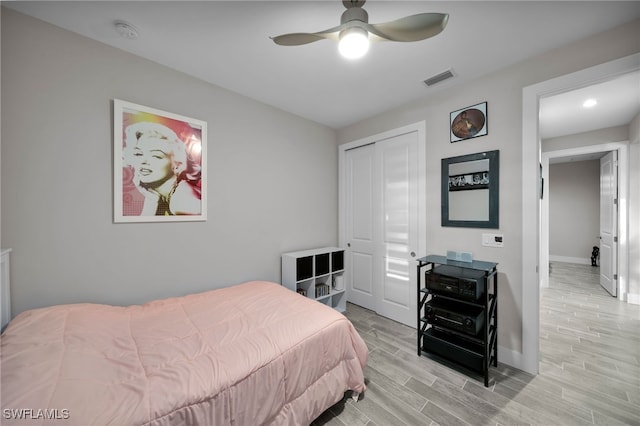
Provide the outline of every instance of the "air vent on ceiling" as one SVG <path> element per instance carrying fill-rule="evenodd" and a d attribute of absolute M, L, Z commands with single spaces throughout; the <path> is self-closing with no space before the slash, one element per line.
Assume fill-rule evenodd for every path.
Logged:
<path fill-rule="evenodd" d="M 426 86 L 432 86 L 443 81 L 448 79 L 454 77 L 454 75 L 451 69 L 448 69 L 448 70 L 433 76 L 423 81 Z"/>

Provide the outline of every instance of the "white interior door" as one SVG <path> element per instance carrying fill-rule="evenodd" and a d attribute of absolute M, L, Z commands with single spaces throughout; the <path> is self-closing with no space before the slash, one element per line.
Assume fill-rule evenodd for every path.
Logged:
<path fill-rule="evenodd" d="M 617 282 L 616 278 L 617 254 L 617 189 L 618 185 L 617 178 L 617 151 L 612 151 L 600 159 L 600 166 L 600 280 L 600 284 L 604 288 L 613 296 L 617 296 Z"/>
<path fill-rule="evenodd" d="M 374 296 L 374 214 L 374 193 L 375 145 L 371 144 L 345 151 L 345 161 L 344 186 L 345 194 L 345 229 L 347 245 L 345 252 L 345 277 L 348 300 L 358 305 L 376 311 Z"/>
<path fill-rule="evenodd" d="M 376 239 L 378 247 L 376 251 L 378 272 L 374 281 L 378 314 L 414 327 L 416 319 L 416 286 L 415 259 L 417 248 L 418 226 L 418 147 L 417 132 L 412 132 L 387 139 L 376 143 L 379 182 L 381 219 L 379 223 L 380 237 Z"/>
<path fill-rule="evenodd" d="M 411 326 L 415 326 L 416 316 L 416 289 L 415 259 L 419 250 L 424 249 L 424 238 L 420 239 L 419 226 L 425 198 L 420 196 L 421 191 L 420 156 L 420 132 L 408 131 L 375 140 L 370 144 L 346 150 L 344 156 L 344 169 L 342 186 L 344 193 L 344 235 L 347 297 L 349 301 L 374 311 L 381 315 Z"/>

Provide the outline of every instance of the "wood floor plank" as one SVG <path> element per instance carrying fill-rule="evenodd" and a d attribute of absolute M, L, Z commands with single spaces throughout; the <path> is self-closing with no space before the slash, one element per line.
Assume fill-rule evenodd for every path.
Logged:
<path fill-rule="evenodd" d="M 563 399 L 577 405 L 581 403 L 584 407 L 588 407 L 594 411 L 599 413 L 601 418 L 609 417 L 609 418 L 631 425 L 640 425 L 640 414 L 630 406 L 622 407 L 618 403 L 612 404 L 609 403 L 600 398 L 594 398 L 582 392 L 578 392 L 571 389 L 565 389 Z"/>
<path fill-rule="evenodd" d="M 585 407 L 600 408 L 604 406 L 613 408 L 613 409 L 627 412 L 631 416 L 637 418 L 640 425 L 640 406 L 630 401 L 625 401 L 602 392 L 596 387 L 588 387 L 576 382 L 562 381 L 557 376 L 550 374 L 545 374 L 540 381 L 546 381 L 563 386 L 563 399 L 567 399 L 570 394 L 573 401 L 580 401 L 580 406 Z"/>
<path fill-rule="evenodd" d="M 427 402 L 426 398 L 407 388 L 404 384 L 400 384 L 381 373 L 373 367 L 367 367 L 367 377 L 369 378 L 369 382 L 373 382 L 386 391 L 390 395 L 392 395 L 398 399 L 404 401 L 409 406 L 417 411 L 423 409 Z"/>
<path fill-rule="evenodd" d="M 428 399 L 430 403 L 442 410 L 439 415 L 443 415 L 445 412 L 455 417 L 452 421 L 458 422 L 458 419 L 465 423 L 473 425 L 498 425 L 497 421 L 485 415 L 485 413 L 479 411 L 475 408 L 462 402 L 458 399 L 452 397 L 450 388 L 447 388 L 438 381 L 431 385 L 425 384 L 415 379 L 411 379 L 407 384 L 407 386 Z M 463 392 L 461 388 L 459 392 Z"/>
<path fill-rule="evenodd" d="M 421 411 L 427 416 L 433 418 L 435 422 L 439 425 L 446 426 L 470 426 L 470 424 L 462 420 L 439 407 L 431 402 L 428 402 L 424 409 Z"/>
<path fill-rule="evenodd" d="M 530 408 L 537 412 L 538 420 L 537 424 L 579 425 L 586 425 L 593 424 L 592 419 L 592 415 L 586 410 L 580 410 L 576 405 L 569 407 L 560 399 L 550 397 L 539 392 L 528 392 L 526 388 L 520 391 L 518 391 L 498 383 L 495 387 L 494 391 L 504 396 Z"/>
<path fill-rule="evenodd" d="M 595 425 L 602 426 L 629 426 L 629 423 L 620 421 L 613 418 L 607 415 L 603 414 L 598 411 L 594 411 L 594 421 Z"/>
<path fill-rule="evenodd" d="M 423 412 L 412 408 L 403 400 L 388 392 L 383 387 L 377 386 L 376 382 L 372 382 L 367 390 L 369 398 L 371 398 L 380 406 L 407 425 L 417 425 L 430 424 L 434 419 L 430 417 Z"/>
<path fill-rule="evenodd" d="M 395 355 L 400 359 L 411 364 L 415 363 L 420 369 L 421 371 L 431 374 L 427 378 L 433 377 L 434 379 L 439 378 L 457 386 L 462 387 L 467 380 L 473 379 L 443 364 L 436 362 L 425 356 L 418 357 L 416 353 L 409 353 L 399 352 Z M 421 380 L 426 383 L 432 383 L 434 380 Z M 477 380 L 482 380 L 478 375 Z M 420 375 L 416 375 L 415 377 L 420 377 Z"/>
<path fill-rule="evenodd" d="M 608 346 L 603 347 L 603 345 L 587 340 L 582 340 L 579 344 L 574 345 L 571 350 L 575 353 L 581 353 L 587 355 L 593 354 L 602 356 L 605 359 L 614 362 L 621 362 L 637 366 L 640 366 L 640 363 L 637 356 L 616 351 L 614 347 Z"/>
<path fill-rule="evenodd" d="M 616 373 L 618 372 L 618 363 L 601 355 L 586 353 L 573 353 L 573 345 L 559 345 L 553 342 L 549 343 L 544 339 L 540 339 L 541 359 L 555 362 L 557 365 L 562 366 L 563 363 L 571 363 L 577 365 L 591 365 L 598 366 L 600 370 L 607 370 Z"/>
<path fill-rule="evenodd" d="M 348 396 L 333 406 L 328 410 L 325 413 L 327 417 L 326 419 L 335 418 L 339 420 L 346 426 L 373 426 L 376 424 L 370 418 L 359 409 L 357 404 Z M 320 426 L 319 424 L 313 426 Z"/>
<path fill-rule="evenodd" d="M 530 391 L 534 391 L 547 394 L 552 397 L 561 397 L 562 393 L 562 389 L 561 386 L 551 386 L 547 384 L 540 385 L 537 376 L 533 376 L 527 375 L 523 378 L 519 378 L 509 373 L 509 371 L 504 371 L 506 372 L 496 370 L 494 374 L 495 382 L 517 391 L 522 391 L 526 389 Z"/>
<path fill-rule="evenodd" d="M 393 332 L 393 329 L 382 329 L 374 325 L 368 333 L 375 335 L 378 340 L 399 350 L 412 353 L 417 353 L 417 338 L 415 334 L 406 334 L 398 335 Z M 409 327 L 402 325 L 402 327 L 409 329 Z M 394 353 L 396 350 L 390 352 Z"/>
<path fill-rule="evenodd" d="M 407 426 L 405 423 L 375 402 L 375 398 L 367 394 L 364 398 L 357 402 L 356 409 L 366 414 L 366 416 L 373 420 L 372 422 L 367 424 L 367 426 L 379 425 L 380 426 Z"/>
<path fill-rule="evenodd" d="M 384 340 L 379 337 L 378 333 L 372 332 L 374 330 L 372 329 L 367 332 L 360 332 L 360 334 L 370 350 L 375 348 L 379 348 L 393 354 L 397 352 L 398 350 L 397 346 Z"/>
<path fill-rule="evenodd" d="M 384 371 L 386 376 L 390 379 L 401 385 L 407 382 L 412 376 L 398 363 L 394 362 L 392 356 L 387 352 L 377 348 L 369 351 L 368 366 L 379 371 Z M 435 380 L 434 376 L 433 380 Z"/>
<path fill-rule="evenodd" d="M 468 381 L 463 388 L 464 391 L 481 399 L 491 404 L 507 414 L 519 419 L 517 424 L 532 424 L 530 425 L 539 424 L 540 417 L 536 411 L 509 398 L 499 394 L 490 389 L 478 384 Z"/>
<path fill-rule="evenodd" d="M 611 342 L 608 338 L 606 342 L 601 338 L 596 339 L 586 338 L 580 338 L 580 344 L 584 346 L 595 347 L 602 353 L 607 353 L 610 357 L 613 353 L 619 359 L 631 364 L 640 365 L 640 357 L 638 351 L 640 346 L 628 341 L 620 341 L 619 343 Z M 620 340 L 625 340 L 621 338 Z"/>
<path fill-rule="evenodd" d="M 512 415 L 507 412 L 500 409 L 480 398 L 472 394 L 465 391 L 463 387 L 454 386 L 438 378 L 431 387 L 436 391 L 442 394 L 455 399 L 466 406 L 482 417 L 487 419 L 489 424 L 512 425 L 525 425 L 526 423 L 517 417 Z"/>
<path fill-rule="evenodd" d="M 427 369 L 420 365 L 420 361 L 424 362 L 424 360 L 418 359 L 416 355 L 408 359 L 404 359 L 397 355 L 390 354 L 384 351 L 378 350 L 374 355 L 377 364 L 390 371 L 395 371 L 395 374 L 391 378 L 402 384 L 406 383 L 412 376 L 418 378 L 426 383 L 432 383 L 436 380 L 436 376 Z"/>
<path fill-rule="evenodd" d="M 576 367 L 575 365 L 567 364 L 564 368 L 564 372 L 569 372 L 575 376 L 579 376 L 584 386 L 585 384 L 584 379 L 586 378 L 593 382 L 593 387 L 598 388 L 603 393 L 617 397 L 622 400 L 626 400 L 626 393 L 640 394 L 640 387 L 633 383 L 634 379 L 630 376 L 626 375 L 613 374 L 606 372 L 601 372 L 590 369 Z M 637 378 L 635 380 L 637 383 Z"/>
<path fill-rule="evenodd" d="M 579 383 L 581 388 L 593 389 L 594 392 L 615 398 L 619 400 L 628 402 L 626 392 L 624 388 L 620 388 L 617 383 L 614 383 L 610 380 L 596 378 L 586 370 L 577 368 L 569 364 L 565 364 L 562 369 L 553 371 L 547 371 L 547 377 L 556 379 L 556 383 L 564 389 L 570 384 Z"/>

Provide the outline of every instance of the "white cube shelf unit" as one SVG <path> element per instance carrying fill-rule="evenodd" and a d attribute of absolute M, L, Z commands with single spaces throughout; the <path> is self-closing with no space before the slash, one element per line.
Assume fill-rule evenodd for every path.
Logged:
<path fill-rule="evenodd" d="M 325 304 L 341 312 L 346 312 L 346 297 L 344 285 L 344 249 L 333 247 L 326 247 L 282 254 L 281 260 L 282 264 L 282 284 L 289 289 L 297 292 L 304 296 Z"/>

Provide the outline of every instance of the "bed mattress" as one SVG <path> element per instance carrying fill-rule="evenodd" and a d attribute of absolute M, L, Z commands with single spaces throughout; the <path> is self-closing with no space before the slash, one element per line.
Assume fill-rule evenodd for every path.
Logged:
<path fill-rule="evenodd" d="M 307 425 L 350 390 L 360 393 L 365 390 L 363 371 L 368 355 L 367 347 L 350 322 L 339 312 L 273 283 L 256 281 L 202 293 L 126 307 L 89 304 L 63 305 L 23 312 L 11 322 L 1 338 L 1 382 L 2 424 L 129 425 L 252 425 L 267 424 Z"/>

